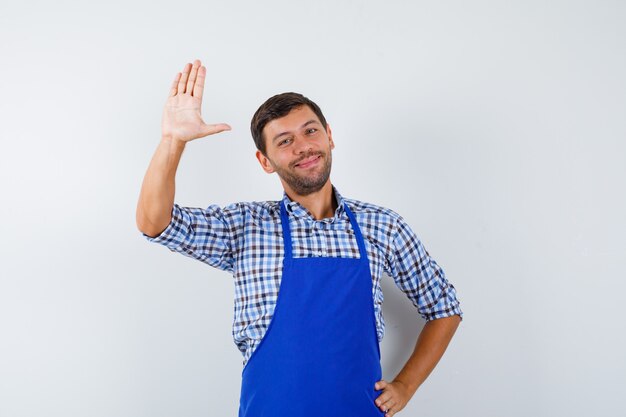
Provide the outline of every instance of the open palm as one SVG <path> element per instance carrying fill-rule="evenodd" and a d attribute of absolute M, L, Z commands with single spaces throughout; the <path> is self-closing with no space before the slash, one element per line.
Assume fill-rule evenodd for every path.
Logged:
<path fill-rule="evenodd" d="M 189 63 L 185 65 L 182 73 L 178 73 L 174 80 L 163 112 L 162 123 L 162 132 L 163 136 L 186 142 L 209 135 L 221 132 L 225 130 L 230 130 L 230 126 L 224 123 L 214 124 L 207 124 L 202 120 L 201 109 L 206 70 L 199 60 L 195 60 L 193 64 Z"/>

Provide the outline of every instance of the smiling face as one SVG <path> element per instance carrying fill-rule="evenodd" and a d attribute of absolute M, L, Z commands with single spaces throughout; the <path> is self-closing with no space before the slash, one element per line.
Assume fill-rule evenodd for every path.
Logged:
<path fill-rule="evenodd" d="M 334 147 L 331 130 L 329 126 L 325 129 L 315 114 L 306 104 L 291 110 L 286 116 L 272 120 L 265 125 L 263 132 L 266 148 L 266 155 L 257 150 L 256 156 L 264 170 L 269 173 L 277 172 L 286 191 L 304 196 L 319 190 L 328 182 L 332 163 L 332 156 L 331 151 Z"/>

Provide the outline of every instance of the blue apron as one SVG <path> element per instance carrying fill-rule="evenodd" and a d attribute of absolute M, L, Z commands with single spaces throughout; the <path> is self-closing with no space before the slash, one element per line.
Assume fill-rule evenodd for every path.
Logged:
<path fill-rule="evenodd" d="M 243 369 L 239 413 L 239 417 L 381 417 L 385 414 L 373 403 L 383 390 L 375 390 L 374 385 L 382 376 L 373 304 L 371 271 L 362 235 L 353 213 L 344 205 L 358 243 L 360 258 L 315 257 L 293 258 L 289 220 L 285 205 L 280 202 L 285 255 L 281 282 L 275 311 L 266 333 Z"/>

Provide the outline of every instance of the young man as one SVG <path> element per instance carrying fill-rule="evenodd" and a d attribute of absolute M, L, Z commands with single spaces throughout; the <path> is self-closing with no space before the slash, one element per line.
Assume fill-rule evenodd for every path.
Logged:
<path fill-rule="evenodd" d="M 233 274 L 235 286 L 234 340 L 244 357 L 239 417 L 280 416 L 306 417 L 311 416 L 347 417 L 392 416 L 402 410 L 441 358 L 462 317 L 454 288 L 401 216 L 391 210 L 342 196 L 330 182 L 333 142 L 331 130 L 318 106 L 301 94 L 287 93 L 269 98 L 255 113 L 251 125 L 259 162 L 267 173 L 277 173 L 284 189 L 282 201 L 240 202 L 222 208 L 212 204 L 206 209 L 182 207 L 174 203 L 175 173 L 186 142 L 230 129 L 227 124 L 205 124 L 201 117 L 201 104 L 206 70 L 197 59 L 175 77 L 163 115 L 162 138 L 145 176 L 137 208 L 137 226 L 147 239 Z M 413 354 L 393 381 L 382 380 L 379 345 L 384 331 L 380 282 L 383 273 L 387 273 L 407 295 L 427 322 L 418 338 Z"/>

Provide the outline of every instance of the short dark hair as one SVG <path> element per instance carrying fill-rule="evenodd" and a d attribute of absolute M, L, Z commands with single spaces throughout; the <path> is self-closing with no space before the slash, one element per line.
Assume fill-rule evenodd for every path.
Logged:
<path fill-rule="evenodd" d="M 263 128 L 271 121 L 285 116 L 293 109 L 306 105 L 315 113 L 324 128 L 327 129 L 327 122 L 321 110 L 317 104 L 301 94 L 293 92 L 286 92 L 271 97 L 262 104 L 255 113 L 251 122 L 251 133 L 257 149 L 264 155 L 266 155 L 266 146 L 265 139 L 263 135 Z"/>

